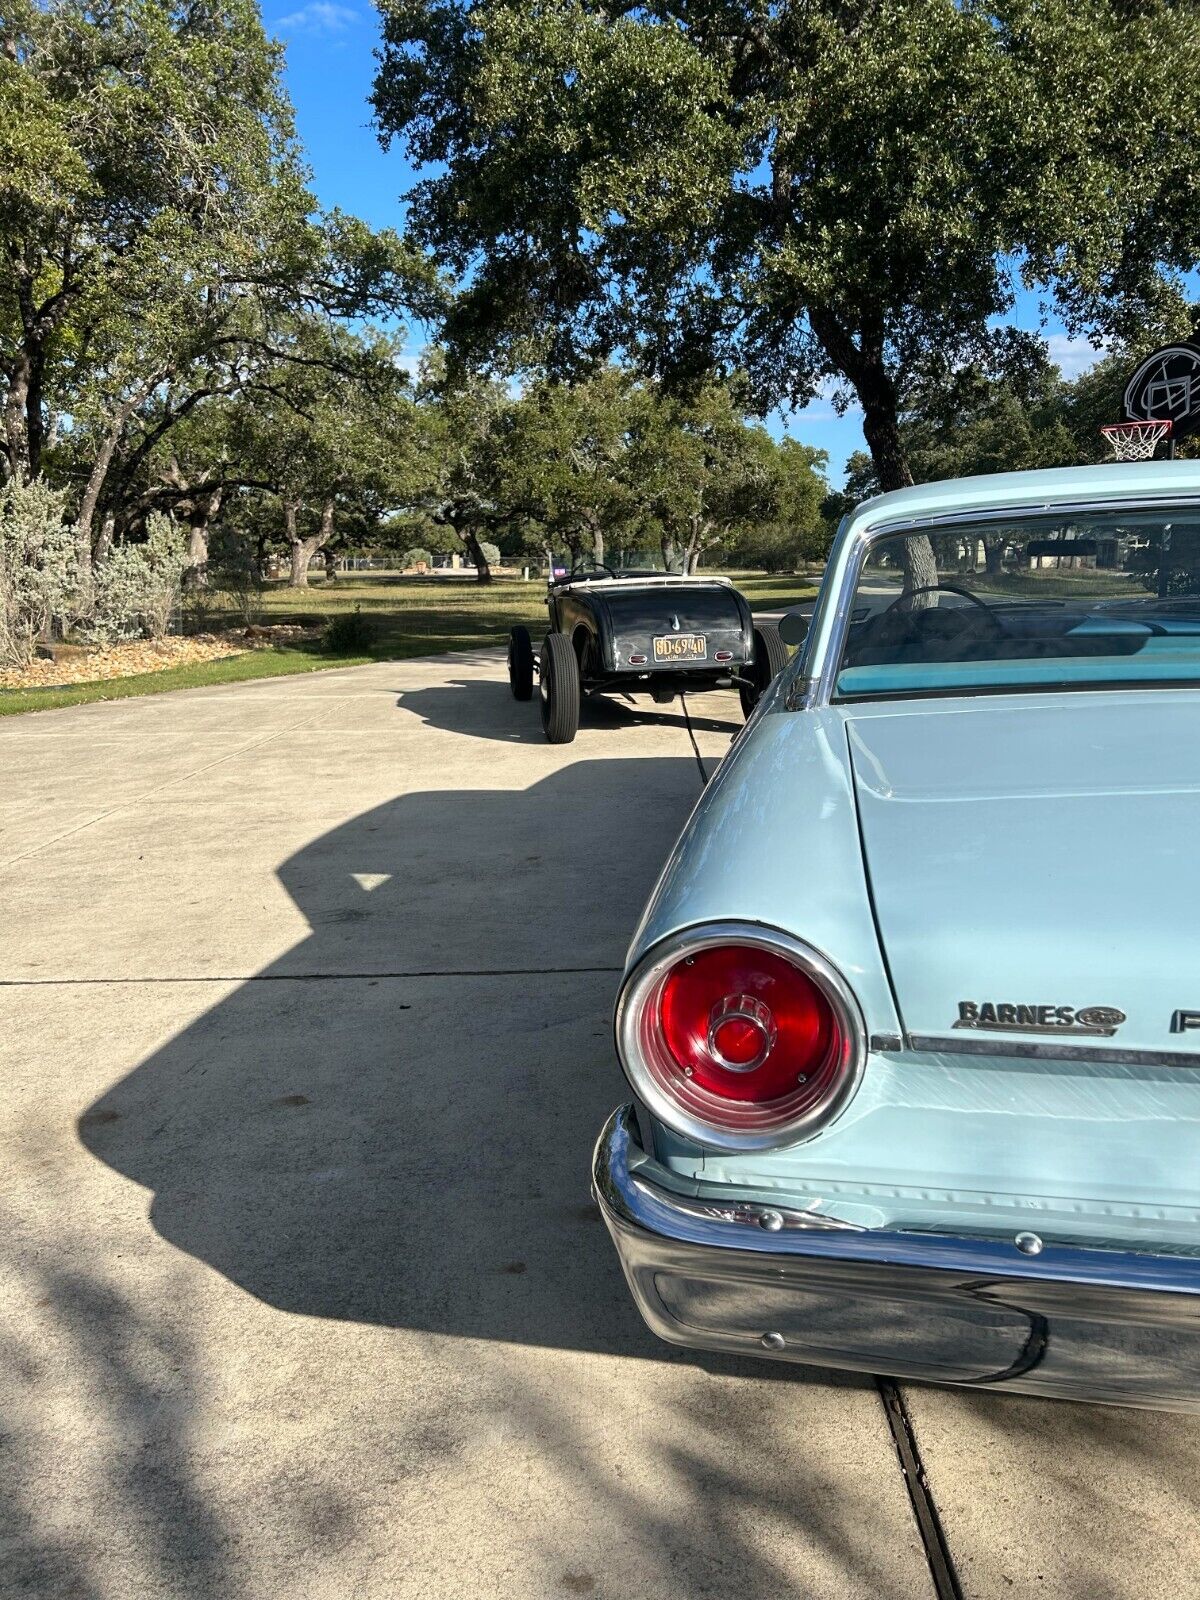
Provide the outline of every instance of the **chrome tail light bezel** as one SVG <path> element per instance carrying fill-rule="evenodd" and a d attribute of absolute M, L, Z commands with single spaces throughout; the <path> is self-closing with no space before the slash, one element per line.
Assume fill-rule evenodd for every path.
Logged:
<path fill-rule="evenodd" d="M 652 1115 L 676 1133 L 706 1147 L 732 1153 L 781 1148 L 804 1142 L 827 1127 L 853 1098 L 861 1080 L 868 1052 L 868 1035 L 856 996 L 838 969 L 820 951 L 781 930 L 759 924 L 732 921 L 702 924 L 679 930 L 653 945 L 627 974 L 618 996 L 614 1021 L 617 1055 L 633 1090 Z M 686 956 L 708 949 L 729 945 L 748 946 L 784 958 L 816 985 L 833 1012 L 841 1037 L 843 1060 L 837 1086 L 828 1096 L 785 1123 L 762 1128 L 722 1126 L 706 1120 L 669 1092 L 646 1060 L 639 1035 L 647 1003 L 657 997 L 669 972 Z"/>

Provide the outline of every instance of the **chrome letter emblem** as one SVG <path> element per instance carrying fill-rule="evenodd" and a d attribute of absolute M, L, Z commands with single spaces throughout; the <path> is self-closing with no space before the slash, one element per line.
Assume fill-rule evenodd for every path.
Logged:
<path fill-rule="evenodd" d="M 1111 1036 L 1126 1019 L 1126 1013 L 1111 1006 L 1090 1006 L 1079 1008 L 1057 1005 L 1021 1005 L 1006 1003 L 964 1001 L 958 1004 L 958 1018 L 952 1026 L 957 1029 L 972 1029 L 1029 1034 L 1044 1033 L 1099 1037 Z M 1199 1015 L 1195 1026 L 1200 1027 Z"/>

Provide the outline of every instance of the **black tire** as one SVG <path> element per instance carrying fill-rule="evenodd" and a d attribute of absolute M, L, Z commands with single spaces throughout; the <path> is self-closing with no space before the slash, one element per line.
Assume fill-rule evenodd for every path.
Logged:
<path fill-rule="evenodd" d="M 565 744 L 573 741 L 579 726 L 581 694 L 579 666 L 571 641 L 562 633 L 553 632 L 546 635 L 540 654 L 540 705 L 542 722 L 548 743 Z"/>
<path fill-rule="evenodd" d="M 739 695 L 744 716 L 749 717 L 762 694 L 790 659 L 790 653 L 775 624 L 764 623 L 754 628 L 754 656 L 749 668 L 744 670 L 744 679 L 739 685 Z"/>
<path fill-rule="evenodd" d="M 527 702 L 533 697 L 534 658 L 530 633 L 526 627 L 519 625 L 511 628 L 508 646 L 508 673 L 511 692 L 515 700 Z"/>

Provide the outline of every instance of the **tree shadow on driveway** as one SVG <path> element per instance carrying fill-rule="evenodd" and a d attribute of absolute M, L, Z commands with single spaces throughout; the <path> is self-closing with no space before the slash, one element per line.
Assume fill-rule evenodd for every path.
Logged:
<path fill-rule="evenodd" d="M 80 1136 L 93 1154 L 152 1192 L 151 1221 L 164 1237 L 267 1303 L 295 1312 L 536 1344 L 677 1359 L 641 1328 L 589 1192 L 590 1150 L 604 1117 L 627 1094 L 611 1048 L 611 1009 L 627 936 L 699 784 L 688 758 L 579 762 L 526 789 L 406 794 L 319 838 L 284 862 L 279 875 L 313 927 L 310 936 L 204 1015 L 97 1101 L 80 1121 Z"/>

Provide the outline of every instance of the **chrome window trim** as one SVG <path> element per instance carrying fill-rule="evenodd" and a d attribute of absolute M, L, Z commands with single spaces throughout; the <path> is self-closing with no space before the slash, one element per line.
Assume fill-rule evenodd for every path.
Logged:
<path fill-rule="evenodd" d="M 975 523 L 1011 520 L 1016 517 L 1069 516 L 1087 513 L 1118 513 L 1123 511 L 1180 509 L 1200 512 L 1200 496 L 1170 494 L 1160 497 L 1153 495 L 1057 502 L 1041 501 L 973 511 L 968 507 L 921 517 L 903 517 L 866 525 L 852 533 L 840 558 L 842 575 L 818 667 L 805 708 L 825 707 L 833 703 L 838 667 L 843 654 L 855 594 L 869 551 L 878 540 L 906 533 L 917 533 L 968 522 Z M 817 628 L 818 618 L 814 613 L 813 628 Z"/>
<path fill-rule="evenodd" d="M 655 1118 L 678 1134 L 708 1148 L 728 1152 L 764 1151 L 796 1145 L 823 1130 L 848 1104 L 861 1082 L 868 1054 L 867 1030 L 856 996 L 840 972 L 820 951 L 791 935 L 767 925 L 737 921 L 697 924 L 674 932 L 651 947 L 625 977 L 616 1001 L 614 1029 L 617 1054 L 631 1087 Z M 681 1106 L 663 1090 L 644 1061 L 637 1045 L 633 1019 L 640 1011 L 640 1000 L 682 956 L 733 942 L 783 956 L 813 980 L 826 996 L 850 1046 L 850 1068 L 837 1094 L 782 1127 L 766 1131 L 739 1132 L 715 1127 Z"/>

